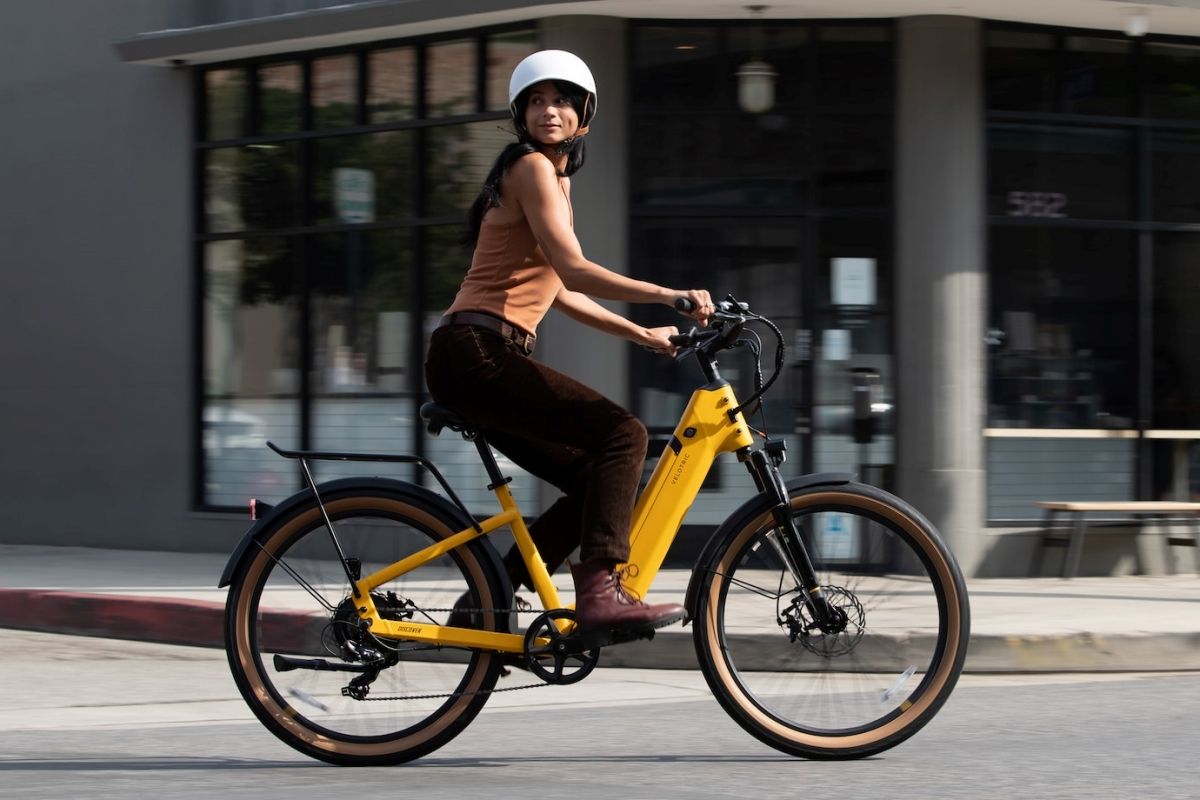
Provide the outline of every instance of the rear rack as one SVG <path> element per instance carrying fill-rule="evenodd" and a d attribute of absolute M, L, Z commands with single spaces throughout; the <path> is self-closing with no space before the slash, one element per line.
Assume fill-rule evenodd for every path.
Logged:
<path fill-rule="evenodd" d="M 320 499 L 315 482 L 308 465 L 309 460 L 391 463 L 409 463 L 416 464 L 427 471 L 433 476 L 449 498 L 463 513 L 477 531 L 483 530 L 434 464 L 423 457 L 408 455 L 334 452 L 326 451 L 286 450 L 277 446 L 272 441 L 267 441 L 266 445 L 277 454 L 285 458 L 296 460 L 300 463 L 307 482 L 320 503 Z"/>

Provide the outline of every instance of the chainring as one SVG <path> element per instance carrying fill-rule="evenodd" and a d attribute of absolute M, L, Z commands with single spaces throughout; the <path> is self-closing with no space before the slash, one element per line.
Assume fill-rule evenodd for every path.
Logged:
<path fill-rule="evenodd" d="M 539 615 L 527 628 L 524 643 L 524 656 L 528 670 L 547 683 L 563 685 L 575 683 L 586 677 L 596 666 L 599 656 L 599 647 L 593 647 L 589 649 L 577 630 L 575 612 L 570 609 L 555 609 Z M 566 634 L 557 623 L 561 619 L 569 622 Z"/>

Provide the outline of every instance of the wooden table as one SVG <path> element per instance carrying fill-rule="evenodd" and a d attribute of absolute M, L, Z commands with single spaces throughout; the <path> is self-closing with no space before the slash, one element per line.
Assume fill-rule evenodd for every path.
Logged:
<path fill-rule="evenodd" d="M 1044 511 L 1041 543 L 1035 565 L 1035 575 L 1040 575 L 1045 548 L 1052 545 L 1067 543 L 1067 552 L 1063 564 L 1062 577 L 1069 578 L 1077 574 L 1081 557 L 1084 537 L 1087 531 L 1085 518 L 1088 513 L 1132 514 L 1139 520 L 1146 518 L 1173 519 L 1187 519 L 1191 524 L 1192 538 L 1168 537 L 1168 545 L 1182 545 L 1200 548 L 1200 503 L 1175 501 L 1040 501 L 1034 504 Z M 1073 514 L 1073 522 L 1068 533 L 1056 533 L 1053 528 L 1054 519 L 1059 513 Z"/>

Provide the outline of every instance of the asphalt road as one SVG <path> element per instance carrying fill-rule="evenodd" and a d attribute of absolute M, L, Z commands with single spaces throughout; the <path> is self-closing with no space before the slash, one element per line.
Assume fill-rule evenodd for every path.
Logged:
<path fill-rule="evenodd" d="M 218 797 L 256 798 L 331 797 L 364 792 L 390 797 L 452 798 L 583 797 L 623 798 L 1006 798 L 1195 798 L 1200 780 L 1194 749 L 1200 729 L 1200 674 L 967 676 L 940 716 L 908 742 L 875 758 L 853 762 L 818 763 L 787 758 L 753 740 L 724 715 L 695 671 L 599 669 L 582 684 L 498 694 L 471 727 L 450 745 L 411 765 L 374 769 L 344 769 L 311 761 L 285 747 L 259 726 L 237 697 L 220 651 L 0 630 L 0 796 L 41 798 Z"/>

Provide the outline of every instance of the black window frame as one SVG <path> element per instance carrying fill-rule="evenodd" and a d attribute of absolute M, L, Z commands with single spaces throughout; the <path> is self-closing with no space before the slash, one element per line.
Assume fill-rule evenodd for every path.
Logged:
<path fill-rule="evenodd" d="M 464 224 L 464 214 L 425 214 L 423 204 L 430 194 L 422 157 L 415 158 L 410 215 L 366 223 L 315 223 L 312 193 L 313 141 L 399 131 L 413 131 L 413 153 L 423 153 L 425 132 L 432 128 L 510 119 L 508 109 L 487 110 L 487 46 L 490 37 L 527 32 L 537 48 L 541 34 L 536 22 L 522 21 L 496 25 L 210 63 L 192 69 L 192 273 L 193 277 L 191 481 L 193 510 L 201 512 L 227 512 L 237 508 L 208 501 L 205 488 L 206 454 L 204 446 L 205 374 L 205 247 L 213 242 L 271 236 L 298 242 L 317 235 L 404 229 L 412 231 L 412 262 L 420 266 L 412 274 L 413 311 L 409 331 L 409 364 L 423 364 L 425 345 L 422 323 L 427 303 L 427 277 L 423 255 L 427 230 Z M 207 231 L 205 156 L 210 149 L 298 143 L 298 173 L 294 201 L 297 213 L 291 226 L 217 233 Z M 429 118 L 425 107 L 428 85 L 425 50 L 435 44 L 467 40 L 474 42 L 475 54 L 473 112 Z M 414 95 L 417 107 L 413 118 L 369 124 L 369 53 L 411 46 L 416 53 Z M 262 135 L 254 130 L 258 114 L 256 71 L 262 66 L 292 62 L 301 64 L 300 119 L 297 131 Z M 314 129 L 312 65 L 318 58 L 352 55 L 356 67 L 353 124 Z M 299 414 L 298 446 L 304 450 L 312 446 L 314 391 L 310 381 L 313 366 L 312 293 L 304 247 L 297 247 L 293 267 L 298 277 L 300 361 L 297 365 Z M 214 70 L 243 70 L 245 91 L 239 136 L 207 140 L 207 74 Z M 406 389 L 417 408 L 426 397 L 420 369 L 413 368 Z M 419 417 L 412 419 L 414 454 L 423 455 L 426 448 Z M 410 467 L 413 481 L 422 481 L 420 468 Z M 296 489 L 302 485 L 297 472 Z"/>
<path fill-rule="evenodd" d="M 1129 38 L 1132 47 L 1131 114 L 1127 116 L 1067 112 L 1061 87 L 1066 55 L 1065 44 L 1068 37 L 1120 38 L 1114 31 L 993 21 L 981 25 L 981 57 L 985 135 L 989 139 L 994 125 L 1025 124 L 1084 129 L 1113 128 L 1130 131 L 1134 140 L 1132 162 L 1132 219 L 1120 220 L 1015 217 L 988 212 L 986 219 L 987 250 L 990 254 L 993 229 L 1007 227 L 1029 227 L 1059 229 L 1102 229 L 1130 231 L 1135 236 L 1136 332 L 1137 339 L 1135 347 L 1136 403 L 1132 429 L 1136 434 L 1134 481 L 1136 498 L 1149 499 L 1153 485 L 1153 441 L 1144 434 L 1154 427 L 1153 361 L 1154 345 L 1154 239 L 1157 234 L 1175 232 L 1200 232 L 1200 222 L 1172 222 L 1155 219 L 1153 208 L 1152 164 L 1154 135 L 1159 132 L 1200 133 L 1200 119 L 1149 117 L 1147 96 L 1150 85 L 1146 60 L 1147 47 L 1156 44 L 1181 44 L 1200 47 L 1200 38 L 1158 34 Z M 1053 35 L 1055 41 L 1052 59 L 1055 71 L 1054 109 L 1050 111 L 1020 111 L 993 109 L 989 90 L 988 35 L 996 30 Z M 1028 519 L 989 519 L 989 524 L 1028 524 Z M 990 195 L 991 175 L 984 181 Z M 991 401 L 992 387 L 988 386 L 986 401 Z M 989 284 L 995 277 L 989 264 Z"/>
<path fill-rule="evenodd" d="M 799 229 L 798 263 L 799 317 L 809 329 L 831 308 L 818 304 L 813 284 L 819 280 L 820 241 L 818 232 L 827 220 L 882 220 L 886 238 L 894 247 L 896 221 L 894 191 L 896 172 L 895 150 L 897 95 L 894 75 L 883 106 L 866 110 L 846 110 L 830 116 L 819 104 L 818 91 L 820 34 L 823 29 L 869 28 L 886 29 L 891 61 L 896 61 L 898 42 L 896 20 L 889 18 L 730 20 L 704 19 L 646 19 L 631 20 L 627 33 L 627 51 L 630 55 L 628 92 L 631 116 L 636 115 L 636 34 L 642 28 L 702 28 L 716 30 L 720 69 L 732 76 L 740 63 L 729 45 L 729 32 L 759 28 L 793 28 L 808 31 L 805 43 L 806 91 L 800 115 L 813 143 L 804 175 L 807 184 L 802 201 L 795 206 L 687 205 L 658 205 L 633 202 L 637 178 L 631 174 L 629 216 L 631 250 L 627 258 L 633 276 L 654 278 L 642 272 L 638 254 L 631 249 L 638 229 L 647 224 L 674 219 L 686 225 L 708 220 L 717 225 L 758 220 L 774 222 L 792 221 Z M 832 207 L 821 204 L 819 170 L 822 117 L 875 119 L 886 118 L 889 124 L 883 164 L 887 187 L 879 205 Z M 643 385 L 650 357 L 634 354 L 627 367 L 630 386 Z M 812 359 L 804 355 L 810 374 L 800 384 L 798 404 L 811 411 L 815 402 L 815 381 L 811 379 Z M 805 447 L 790 459 L 800 474 L 814 471 L 814 448 Z M 730 96 L 730 84 L 723 82 L 715 89 L 717 102 L 736 107 L 736 97 Z M 887 314 L 890 340 L 895 343 L 896 311 L 889 299 Z M 629 152 L 640 146 L 633 120 L 627 126 Z M 692 112 L 695 117 L 709 116 L 711 109 L 707 107 Z M 638 397 L 630 397 L 631 408 L 640 415 Z M 815 431 L 810 419 L 808 431 Z M 895 397 L 896 405 L 904 399 Z"/>

